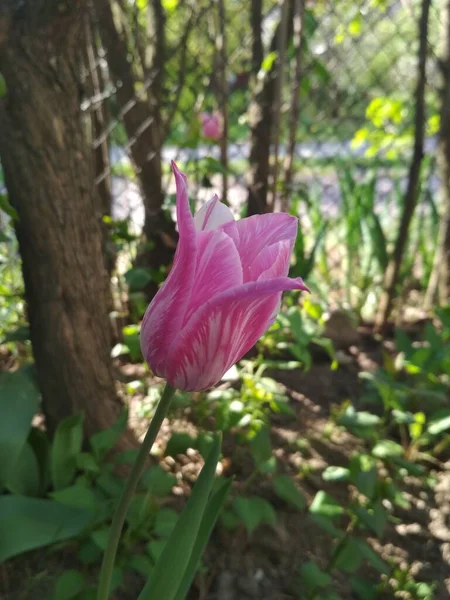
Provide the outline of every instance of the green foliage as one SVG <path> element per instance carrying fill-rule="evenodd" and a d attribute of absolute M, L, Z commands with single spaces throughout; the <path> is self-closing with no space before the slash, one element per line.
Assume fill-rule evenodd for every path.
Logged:
<path fill-rule="evenodd" d="M 144 600 L 153 596 L 164 598 L 171 600 L 177 597 L 179 590 L 181 594 L 188 588 L 197 568 L 200 555 L 210 533 L 226 494 L 220 495 L 208 513 L 208 501 L 211 491 L 219 458 L 221 443 L 221 438 L 217 435 L 209 455 L 193 489 L 191 496 L 185 508 L 177 522 L 144 588 L 139 596 L 139 600 Z"/>
<path fill-rule="evenodd" d="M 26 477 L 26 461 L 29 467 L 29 451 L 24 449 L 27 444 L 27 440 L 31 427 L 31 422 L 38 409 L 39 403 L 39 393 L 34 383 L 24 369 L 14 373 L 0 373 L 0 488 L 6 485 L 16 466 L 17 461 L 21 460 L 20 470 Z M 18 475 L 15 475 L 16 485 Z"/>
<path fill-rule="evenodd" d="M 0 499 L 0 509 L 2 516 L 0 523 L 0 533 L 2 542 L 0 546 L 0 560 L 4 560 L 30 550 L 42 547 L 80 535 L 86 526 L 90 523 L 92 516 L 90 512 L 83 510 L 69 507 L 53 500 L 33 498 L 11 495 L 2 495 Z"/>
<path fill-rule="evenodd" d="M 83 426 L 84 416 L 80 415 L 72 416 L 67 418 L 59 424 L 56 430 L 52 446 L 51 455 L 51 472 L 53 485 L 56 490 L 66 487 L 73 480 L 76 470 L 76 456 L 81 453 L 83 438 Z"/>

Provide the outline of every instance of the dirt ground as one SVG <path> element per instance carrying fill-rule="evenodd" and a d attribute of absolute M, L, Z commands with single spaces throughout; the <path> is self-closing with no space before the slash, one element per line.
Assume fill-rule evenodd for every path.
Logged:
<path fill-rule="evenodd" d="M 189 595 L 189 600 L 294 600 L 302 597 L 299 573 L 302 562 L 314 560 L 324 568 L 329 558 L 332 545 L 329 537 L 313 523 L 306 512 L 288 508 L 274 493 L 268 479 L 258 478 L 251 481 L 245 492 L 263 496 L 271 502 L 276 510 L 278 519 L 276 527 L 262 526 L 250 536 L 242 529 L 230 531 L 221 526 L 216 528 L 204 559 L 204 564 Z M 375 369 L 381 357 L 379 345 L 368 337 L 360 345 L 347 351 L 338 370 L 332 372 L 326 362 L 316 362 L 309 372 L 289 371 L 268 373 L 286 387 L 295 416 L 278 415 L 272 419 L 272 443 L 280 471 L 296 476 L 307 463 L 308 469 L 299 484 L 309 503 L 319 489 L 324 489 L 342 503 L 348 502 L 346 485 L 323 481 L 320 472 L 327 465 L 345 465 L 349 456 L 358 446 L 359 440 L 335 428 L 325 436 L 331 408 L 347 399 L 358 402 L 362 384 L 358 376 L 360 369 Z M 411 573 L 417 581 L 436 582 L 435 600 L 450 599 L 450 460 L 436 474 L 438 483 L 432 491 L 413 478 L 405 482 L 411 507 L 408 511 L 396 509 L 396 516 L 401 517 L 401 523 L 389 522 L 382 543 L 372 540 L 373 545 L 386 558 L 392 558 L 400 565 L 410 565 Z M 61 548 L 44 550 L 14 559 L 0 566 L 0 599 L 5 600 L 31 600 L 50 597 L 51 584 L 64 569 L 77 567 L 72 544 Z M 236 455 L 233 438 L 227 434 L 224 440 L 224 473 L 235 477 L 234 489 L 237 493 L 252 470 L 251 459 L 243 453 L 241 459 Z M 192 455 L 172 462 L 171 470 L 181 470 L 185 489 L 199 470 L 202 460 Z M 135 600 L 142 585 L 141 577 L 130 575 L 114 596 L 115 600 Z M 345 600 L 355 598 L 349 588 L 348 577 L 339 574 L 335 579 L 335 589 Z M 171 422 L 174 429 L 194 427 L 189 421 L 190 412 L 187 408 L 177 421 Z M 376 578 L 376 574 L 368 567 L 363 576 Z M 180 505 L 180 495 L 173 498 L 174 506 Z M 167 436 L 171 432 L 167 427 L 162 436 Z M 306 441 L 299 447 L 298 440 Z"/>

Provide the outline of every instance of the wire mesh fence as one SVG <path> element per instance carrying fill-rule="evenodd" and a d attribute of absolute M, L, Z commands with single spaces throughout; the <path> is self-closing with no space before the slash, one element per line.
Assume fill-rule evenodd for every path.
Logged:
<path fill-rule="evenodd" d="M 395 235 L 416 137 L 422 3 L 415 1 L 378 0 L 306 2 L 302 0 L 241 3 L 229 0 L 190 2 L 137 0 L 133 2 L 95 2 L 87 28 L 90 32 L 85 73 L 86 96 L 83 107 L 92 124 L 92 147 L 102 158 L 96 161 L 96 183 L 107 187 L 114 219 L 130 218 L 137 231 L 145 227 L 146 219 L 160 209 L 173 207 L 173 186 L 168 163 L 174 158 L 188 173 L 192 198 L 201 203 L 215 192 L 226 199 L 237 214 L 245 212 L 251 186 L 263 186 L 268 209 L 294 210 L 301 218 L 303 260 L 314 259 L 316 267 L 313 276 L 322 294 L 359 308 L 375 306 L 374 283 L 380 288 Z M 439 90 L 437 85 L 442 3 L 434 2 L 431 7 L 426 26 L 426 76 L 423 115 L 425 159 L 421 173 L 419 206 L 409 242 L 415 258 L 405 262 L 411 290 L 429 277 L 439 218 L 437 199 L 438 181 L 434 157 L 439 126 Z M 200 113 L 217 115 L 222 132 L 215 141 L 202 134 Z"/>

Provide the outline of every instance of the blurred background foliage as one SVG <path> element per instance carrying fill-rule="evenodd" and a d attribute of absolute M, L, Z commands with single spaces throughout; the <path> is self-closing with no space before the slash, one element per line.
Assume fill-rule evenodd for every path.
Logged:
<path fill-rule="evenodd" d="M 211 446 L 211 430 L 222 430 L 225 437 L 216 490 L 222 490 L 224 477 L 233 477 L 231 492 L 187 598 L 206 599 L 384 600 L 391 598 L 441 600 L 449 596 L 450 279 L 450 4 L 439 0 L 279 0 L 83 0 L 76 4 L 37 1 L 0 7 L 0 353 L 0 597 L 8 599 L 88 600 L 95 597 L 96 575 L 123 480 L 158 401 L 162 384 L 143 363 L 139 343 L 140 322 L 150 299 L 168 274 L 177 242 L 174 186 L 169 164 L 173 158 L 188 176 L 191 208 L 196 209 L 216 191 L 238 217 L 281 209 L 299 217 L 299 233 L 292 258 L 291 276 L 302 276 L 313 293 L 300 297 L 286 295 L 279 317 L 253 350 L 212 391 L 190 395 L 179 392 L 157 442 L 127 520 L 114 577 L 114 598 L 135 598 L 161 552 Z M 224 133 L 218 142 L 204 138 L 199 113 L 219 113 Z"/>

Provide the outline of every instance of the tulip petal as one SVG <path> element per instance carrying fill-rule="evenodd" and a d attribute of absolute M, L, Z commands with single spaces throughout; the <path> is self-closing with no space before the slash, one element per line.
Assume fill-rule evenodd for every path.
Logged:
<path fill-rule="evenodd" d="M 177 221 L 179 233 L 179 239 L 173 265 L 167 279 L 154 298 L 147 309 L 142 322 L 140 339 L 142 352 L 146 360 L 157 374 L 163 374 L 168 349 L 181 329 L 190 298 L 193 285 L 197 258 L 197 249 L 196 232 L 193 219 L 189 205 L 185 175 L 180 172 L 174 162 L 172 162 L 177 191 Z"/>
<path fill-rule="evenodd" d="M 284 240 L 288 241 L 290 246 L 290 253 L 294 245 L 298 227 L 298 219 L 285 213 L 277 213 L 273 214 L 255 215 L 241 220 L 234 223 L 227 223 L 221 227 L 234 240 L 240 256 L 243 268 L 244 278 L 244 282 L 252 281 L 250 273 L 250 268 L 261 252 L 267 247 Z"/>
<path fill-rule="evenodd" d="M 169 353 L 168 368 L 165 375 L 171 385 L 187 391 L 198 391 L 208 389 L 219 381 L 227 370 L 252 347 L 269 326 L 282 292 L 286 290 L 301 290 L 306 288 L 301 279 L 281 278 L 248 283 L 222 293 L 204 304 L 191 318 L 175 342 Z"/>
<path fill-rule="evenodd" d="M 197 234 L 197 240 L 198 254 L 193 286 L 187 311 L 183 322 L 186 324 L 191 316 L 210 299 L 225 291 L 242 284 L 243 280 L 241 261 L 234 243 L 231 238 L 222 231 L 214 230 L 210 231 L 204 231 Z"/>
<path fill-rule="evenodd" d="M 289 271 L 290 259 L 292 248 L 290 240 L 282 240 L 263 249 L 262 251 L 248 268 L 249 270 L 247 276 L 250 281 L 257 281 L 279 277 L 287 276 Z"/>
<path fill-rule="evenodd" d="M 208 202 L 206 202 L 194 216 L 194 221 L 197 231 L 206 231 L 218 228 L 228 222 L 234 221 L 234 217 L 230 209 L 224 204 L 220 202 L 218 196 L 214 195 Z"/>

